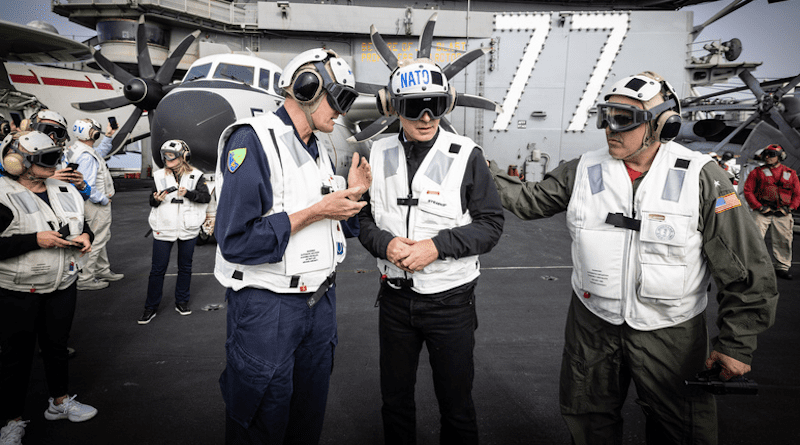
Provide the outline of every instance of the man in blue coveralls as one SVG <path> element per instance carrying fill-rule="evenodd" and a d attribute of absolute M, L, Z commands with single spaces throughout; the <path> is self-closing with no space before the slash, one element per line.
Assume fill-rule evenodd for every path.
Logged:
<path fill-rule="evenodd" d="M 346 188 L 344 178 L 335 176 L 327 148 L 315 136 L 313 131 L 332 132 L 335 118 L 346 113 L 357 96 L 355 80 L 349 65 L 332 51 L 317 49 L 305 51 L 292 59 L 283 71 L 279 84 L 287 94 L 285 104 L 275 112 L 236 122 L 221 135 L 218 168 L 218 204 L 215 233 L 218 243 L 215 276 L 227 289 L 228 310 L 226 351 L 227 365 L 219 380 L 226 407 L 226 444 L 318 444 L 321 433 L 337 335 L 335 312 L 335 266 L 345 258 L 345 236 L 358 236 L 358 223 L 354 217 L 366 203 L 358 201 L 371 183 L 370 165 L 354 153 L 348 179 L 351 188 Z"/>

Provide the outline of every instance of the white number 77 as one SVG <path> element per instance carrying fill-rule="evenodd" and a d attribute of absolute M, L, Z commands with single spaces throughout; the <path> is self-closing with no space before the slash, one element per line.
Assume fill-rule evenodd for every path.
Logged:
<path fill-rule="evenodd" d="M 586 125 L 589 109 L 596 99 L 610 70 L 616 55 L 628 30 L 629 14 L 573 14 L 572 19 L 572 30 L 590 30 L 611 28 L 611 32 L 602 50 L 599 58 L 588 81 L 587 86 L 574 113 L 567 131 L 582 131 Z M 503 103 L 503 112 L 497 117 L 491 130 L 506 130 L 518 105 L 525 87 L 551 28 L 551 20 L 550 15 L 539 14 L 522 16 L 506 15 L 499 15 L 496 21 L 495 30 L 506 30 L 533 29 L 530 41 L 524 51 L 522 59 Z"/>

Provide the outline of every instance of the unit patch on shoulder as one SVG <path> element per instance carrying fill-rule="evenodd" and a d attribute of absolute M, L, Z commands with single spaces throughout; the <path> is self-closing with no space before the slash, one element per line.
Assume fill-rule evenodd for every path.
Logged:
<path fill-rule="evenodd" d="M 247 148 L 238 148 L 229 151 L 228 162 L 228 169 L 230 173 L 233 173 L 241 166 L 245 159 L 247 151 Z"/>
<path fill-rule="evenodd" d="M 715 213 L 719 214 L 730 209 L 741 206 L 741 203 L 737 195 L 733 192 L 726 195 L 717 198 L 715 206 Z"/>

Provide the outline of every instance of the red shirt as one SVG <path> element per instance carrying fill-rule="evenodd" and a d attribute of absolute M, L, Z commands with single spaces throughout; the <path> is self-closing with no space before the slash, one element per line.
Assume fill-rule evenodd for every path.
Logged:
<path fill-rule="evenodd" d="M 744 192 L 745 198 L 752 209 L 757 210 L 764 206 L 768 206 L 774 208 L 787 206 L 793 210 L 800 207 L 800 182 L 794 170 L 781 164 L 771 168 L 766 165 L 757 168 L 750 173 L 745 181 Z"/>

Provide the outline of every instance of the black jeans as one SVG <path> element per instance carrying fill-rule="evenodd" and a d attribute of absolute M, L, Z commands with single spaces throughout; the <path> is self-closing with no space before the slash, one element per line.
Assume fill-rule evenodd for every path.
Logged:
<path fill-rule="evenodd" d="M 74 282 L 69 288 L 45 294 L 11 291 L 0 288 L 0 422 L 16 418 L 22 415 L 31 372 L 37 338 L 41 351 L 49 395 L 54 398 L 60 397 L 68 393 L 68 361 L 67 343 L 75 312 L 77 296 L 77 286 Z"/>
<path fill-rule="evenodd" d="M 145 308 L 155 310 L 159 307 L 163 294 L 163 284 L 173 246 L 177 241 L 178 249 L 178 271 L 175 292 L 175 303 L 188 303 L 190 296 L 190 289 L 193 254 L 197 237 L 188 240 L 164 241 L 154 239 L 151 271 L 149 276 L 148 291 Z"/>
<path fill-rule="evenodd" d="M 478 444 L 476 414 L 471 394 L 474 374 L 473 350 L 475 345 L 474 332 L 477 327 L 477 321 L 474 300 L 474 286 L 468 287 L 466 291 L 439 298 L 419 294 L 401 293 L 384 284 L 379 317 L 380 347 L 381 388 L 383 402 L 382 413 L 386 445 L 416 443 L 416 427 L 414 389 L 421 348 L 424 342 L 429 353 L 435 391 L 441 417 L 440 444 Z"/>

